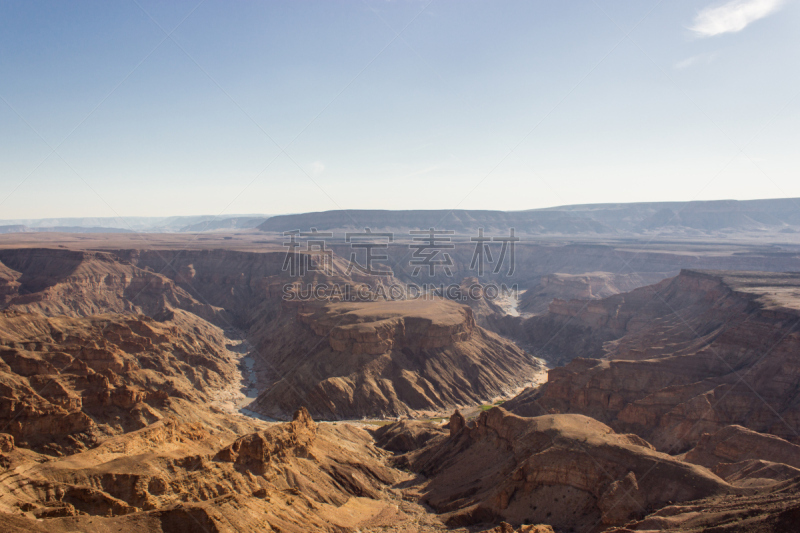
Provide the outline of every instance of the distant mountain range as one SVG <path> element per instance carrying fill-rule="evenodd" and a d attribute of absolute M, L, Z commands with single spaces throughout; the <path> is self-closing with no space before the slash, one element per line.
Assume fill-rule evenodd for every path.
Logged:
<path fill-rule="evenodd" d="M 672 235 L 677 237 L 722 236 L 741 233 L 756 234 L 800 234 L 800 198 L 738 201 L 732 200 L 679 202 L 656 202 L 572 205 L 521 211 L 458 210 L 339 210 L 275 216 L 256 214 L 222 216 L 200 216 L 100 218 L 61 218 L 18 220 L 0 220 L 0 233 L 38 232 L 49 231 L 76 233 L 99 232 L 136 232 L 149 233 L 206 232 L 257 229 L 261 231 L 278 233 L 297 229 L 341 232 L 371 230 L 405 233 L 410 230 L 431 228 L 452 230 L 462 234 L 475 234 L 480 227 L 493 234 L 506 233 L 513 227 L 518 235 L 611 236 Z"/>
<path fill-rule="evenodd" d="M 623 236 L 628 235 L 667 234 L 694 236 L 749 232 L 781 233 L 800 233 L 800 199 L 773 199 L 768 200 L 736 201 L 732 200 L 712 201 L 574 205 L 522 211 L 436 210 L 385 211 L 379 210 L 346 210 L 273 216 L 257 227 L 264 232 L 280 232 L 313 227 L 321 231 L 363 230 L 366 226 L 375 231 L 403 232 L 413 229 L 436 228 L 475 233 L 479 227 L 492 232 L 506 232 L 513 227 L 518 234 L 607 235 Z"/>
<path fill-rule="evenodd" d="M 130 232 L 153 233 L 198 232 L 232 229 L 251 229 L 265 221 L 270 216 L 259 214 L 246 214 L 242 215 L 227 215 L 223 217 L 210 215 L 161 217 L 94 217 L 0 220 L 0 233 L 46 232 L 45 231 L 73 233 L 125 233 Z"/>
<path fill-rule="evenodd" d="M 135 233 L 131 230 L 111 227 L 94 227 L 72 226 L 39 226 L 33 227 L 17 224 L 0 225 L 0 234 L 19 233 L 47 232 L 70 233 Z"/>

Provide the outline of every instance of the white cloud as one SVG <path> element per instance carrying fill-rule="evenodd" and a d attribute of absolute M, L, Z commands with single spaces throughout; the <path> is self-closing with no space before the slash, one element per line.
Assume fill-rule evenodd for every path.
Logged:
<path fill-rule="evenodd" d="M 777 11 L 784 5 L 785 0 L 734 0 L 724 4 L 705 8 L 698 13 L 690 29 L 702 37 L 708 37 L 726 33 L 740 31 L 753 22 Z"/>
<path fill-rule="evenodd" d="M 311 164 L 311 168 L 310 168 L 312 176 L 316 177 L 317 176 L 321 175 L 324 170 L 325 170 L 325 166 L 322 162 L 318 161 L 316 161 Z"/>
<path fill-rule="evenodd" d="M 428 174 L 437 170 L 444 166 L 440 164 L 436 164 L 431 166 L 411 172 L 399 178 L 401 180 L 417 176 L 422 175 Z"/>
<path fill-rule="evenodd" d="M 674 69 L 681 70 L 699 64 L 709 64 L 717 58 L 718 54 L 716 51 L 711 53 L 701 54 L 689 57 L 678 62 L 673 65 Z"/>

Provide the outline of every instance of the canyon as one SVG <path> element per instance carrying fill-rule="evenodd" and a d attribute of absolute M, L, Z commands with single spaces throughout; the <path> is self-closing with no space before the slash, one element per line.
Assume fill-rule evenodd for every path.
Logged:
<path fill-rule="evenodd" d="M 681 451 L 696 442 L 703 433 L 716 431 L 727 425 L 736 424 L 795 441 L 800 420 L 797 371 L 800 337 L 799 274 L 701 271 L 686 270 L 676 277 L 625 294 L 594 301 L 553 301 L 548 314 L 531 318 L 526 325 L 529 339 L 536 339 L 539 349 L 567 365 L 551 369 L 547 385 L 540 391 L 530 391 L 508 408 L 529 415 L 540 409 L 549 412 L 579 412 L 646 438 L 660 450 Z"/>
<path fill-rule="evenodd" d="M 790 531 L 800 511 L 799 393 L 800 275 L 791 273 L 800 256 L 791 246 L 771 247 L 758 244 L 522 242 L 517 246 L 515 271 L 477 274 L 470 268 L 475 246 L 458 241 L 450 251 L 453 273 L 416 277 L 407 261 L 408 245 L 398 242 L 384 248 L 386 276 L 373 277 L 348 267 L 348 245 L 333 240 L 329 264 L 323 269 L 310 252 L 288 255 L 281 241 L 258 232 L 154 236 L 145 247 L 128 234 L 77 233 L 52 243 L 44 233 L 13 234 L 0 244 L 0 523 L 2 531 L 286 531 L 624 532 L 649 530 Z M 434 289 L 415 299 L 389 299 L 391 289 L 423 281 L 460 287 L 460 294 Z M 517 285 L 517 295 L 491 298 L 492 285 Z M 287 256 L 310 267 L 295 277 L 286 269 Z"/>

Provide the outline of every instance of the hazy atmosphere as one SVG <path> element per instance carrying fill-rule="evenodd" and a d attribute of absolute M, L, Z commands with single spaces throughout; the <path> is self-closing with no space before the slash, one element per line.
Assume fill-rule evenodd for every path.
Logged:
<path fill-rule="evenodd" d="M 579 203 L 800 197 L 797 160 L 800 75 L 800 4 L 789 0 L 568 2 L 376 1 L 333 2 L 160 2 L 133 0 L 122 2 L 3 2 L 0 16 L 0 218 L 152 216 L 251 213 L 273 214 L 370 207 L 385 209 L 526 209 Z"/>

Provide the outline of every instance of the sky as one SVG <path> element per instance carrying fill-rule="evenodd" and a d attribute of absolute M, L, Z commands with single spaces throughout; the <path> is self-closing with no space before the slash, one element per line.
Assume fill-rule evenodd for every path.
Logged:
<path fill-rule="evenodd" d="M 5 0 L 0 5 L 0 219 L 261 213 L 274 214 L 343 209 L 524 209 L 587 203 L 800 197 L 800 0 L 700 0 L 552 1 L 396 0 L 268 2 L 118 0 L 76 1 Z"/>

